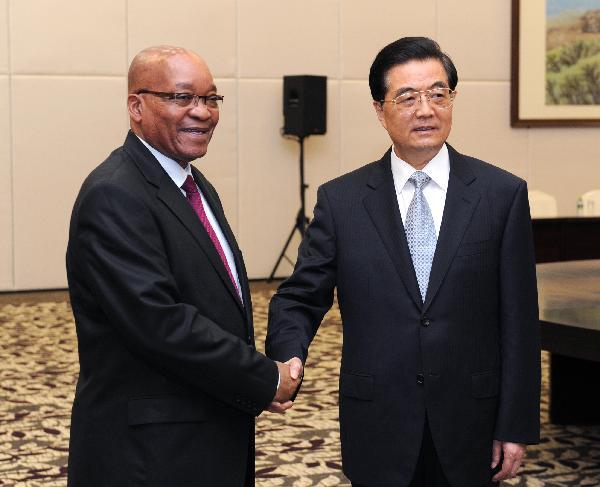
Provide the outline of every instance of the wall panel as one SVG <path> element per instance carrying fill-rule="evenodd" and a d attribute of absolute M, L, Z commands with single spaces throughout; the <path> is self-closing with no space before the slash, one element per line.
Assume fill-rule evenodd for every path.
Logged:
<path fill-rule="evenodd" d="M 381 125 L 374 110 L 367 81 L 342 81 L 341 96 L 341 172 L 346 173 L 367 163 L 380 158 L 391 145 L 391 141 L 385 129 Z"/>
<path fill-rule="evenodd" d="M 125 78 L 36 77 L 18 76 L 13 78 L 14 194 L 16 288 L 21 289 L 62 287 L 66 285 L 64 262 L 70 214 L 77 192 L 88 173 L 108 156 L 111 151 L 122 144 L 126 131 L 125 104 Z M 53 93 L 53 96 L 32 96 L 31 93 L 43 93 Z M 68 103 L 69 100 L 86 100 L 86 104 Z"/>
<path fill-rule="evenodd" d="M 405 2 L 386 0 L 371 0 L 367 3 L 359 0 L 340 0 L 340 29 L 341 61 L 342 77 L 346 79 L 368 79 L 369 69 L 376 55 L 384 46 L 397 39 L 404 36 L 435 36 L 436 30 L 436 0 L 422 0 L 416 5 L 410 5 Z"/>
<path fill-rule="evenodd" d="M 296 191 L 298 184 L 297 161 L 297 144 L 280 136 L 282 101 L 282 81 L 251 81 L 241 80 L 239 87 L 240 98 L 239 155 L 240 198 L 239 231 L 240 245 L 244 253 L 249 275 L 254 277 L 267 276 L 273 264 L 294 220 L 298 206 Z M 289 273 L 290 268 L 288 264 L 280 266 L 284 275 Z"/>
<path fill-rule="evenodd" d="M 9 82 L 8 77 L 0 75 L 0 290 L 13 289 L 13 226 L 12 203 L 12 171 L 10 125 Z"/>
<path fill-rule="evenodd" d="M 194 50 L 204 58 L 209 66 L 214 77 L 234 77 L 236 68 L 236 21 L 235 0 L 221 0 L 217 2 L 206 0 L 180 0 L 168 8 L 164 2 L 141 0 L 128 0 L 128 62 L 142 49 L 153 45 L 166 44 L 184 47 Z"/>
<path fill-rule="evenodd" d="M 240 238 L 251 277 L 267 277 L 294 223 L 300 205 L 299 182 L 299 144 L 293 140 L 282 138 L 279 131 L 282 124 L 282 81 L 249 81 L 241 80 L 240 85 Z M 338 81 L 328 81 L 328 102 L 327 133 L 308 137 L 305 141 L 305 182 L 310 186 L 306 193 L 306 214 L 311 217 L 316 198 L 316 192 L 319 185 L 339 175 L 339 118 Z M 295 238 L 287 255 L 295 262 L 299 240 Z M 287 262 L 280 266 L 283 276 L 292 269 Z"/>
<path fill-rule="evenodd" d="M 510 86 L 508 82 L 459 82 L 458 93 L 454 106 L 453 126 L 449 141 L 458 151 L 487 161 L 511 172 L 523 178 L 528 178 L 528 130 L 514 129 L 509 126 Z"/>
<path fill-rule="evenodd" d="M 511 2 L 504 0 L 463 0 L 459 4 L 452 0 L 438 0 L 438 22 L 439 26 L 437 39 L 443 50 L 451 56 L 458 70 L 459 79 L 466 80 L 510 80 L 510 24 Z"/>
<path fill-rule="evenodd" d="M 94 2 L 66 0 L 10 0 L 10 38 L 12 67 L 14 73 L 25 74 L 74 74 L 123 75 L 126 70 L 125 0 L 104 0 L 100 2 Z"/>
<path fill-rule="evenodd" d="M 244 78 L 279 78 L 284 75 L 305 74 L 325 75 L 332 78 L 337 78 L 339 74 L 338 49 L 338 0 L 290 0 L 283 2 L 279 0 L 239 0 L 239 75 Z"/>
<path fill-rule="evenodd" d="M 9 72 L 9 53 L 8 42 L 9 38 L 8 25 L 8 0 L 0 0 L 0 74 L 4 74 Z"/>

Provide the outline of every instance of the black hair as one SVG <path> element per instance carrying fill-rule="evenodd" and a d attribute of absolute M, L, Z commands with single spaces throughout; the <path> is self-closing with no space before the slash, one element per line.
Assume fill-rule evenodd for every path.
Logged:
<path fill-rule="evenodd" d="M 441 50 L 437 42 L 431 39 L 424 37 L 404 37 L 393 42 L 384 47 L 376 56 L 371 66 L 369 76 L 369 84 L 372 97 L 374 101 L 379 101 L 383 100 L 387 91 L 387 74 L 390 69 L 397 65 L 401 65 L 414 60 L 421 60 L 436 59 L 441 62 L 446 72 L 450 89 L 454 90 L 458 82 L 458 76 L 457 71 L 450 57 Z"/>

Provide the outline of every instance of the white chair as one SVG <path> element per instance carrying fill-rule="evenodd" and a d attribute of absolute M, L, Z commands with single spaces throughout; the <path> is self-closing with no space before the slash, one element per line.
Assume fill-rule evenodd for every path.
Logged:
<path fill-rule="evenodd" d="M 600 216 L 600 189 L 595 189 L 584 193 L 581 197 L 583 204 L 583 216 Z"/>
<path fill-rule="evenodd" d="M 542 191 L 536 190 L 530 190 L 528 193 L 531 217 L 534 218 L 548 218 L 557 216 L 557 201 L 555 197 Z"/>

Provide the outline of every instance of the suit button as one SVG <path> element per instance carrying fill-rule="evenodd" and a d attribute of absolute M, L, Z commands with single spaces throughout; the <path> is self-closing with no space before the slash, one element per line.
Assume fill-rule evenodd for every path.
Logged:
<path fill-rule="evenodd" d="M 424 327 L 428 327 L 431 323 L 431 321 L 427 318 L 423 318 L 421 321 L 422 326 Z"/>
<path fill-rule="evenodd" d="M 248 336 L 247 339 L 248 344 L 252 344 L 252 337 L 250 336 Z"/>
<path fill-rule="evenodd" d="M 424 378 L 423 374 L 417 374 L 417 379 L 416 377 L 417 384 L 422 385 L 424 384 Z"/>

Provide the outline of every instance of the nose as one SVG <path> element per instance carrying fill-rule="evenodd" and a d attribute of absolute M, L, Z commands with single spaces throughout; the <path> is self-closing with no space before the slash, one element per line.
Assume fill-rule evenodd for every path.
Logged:
<path fill-rule="evenodd" d="M 202 100 L 197 98 L 195 103 L 191 105 L 191 107 L 188 112 L 192 116 L 205 120 L 211 118 L 212 113 Z"/>
<path fill-rule="evenodd" d="M 425 117 L 433 115 L 433 110 L 430 104 L 430 100 L 425 93 L 420 93 L 419 100 L 415 113 L 417 117 Z"/>

